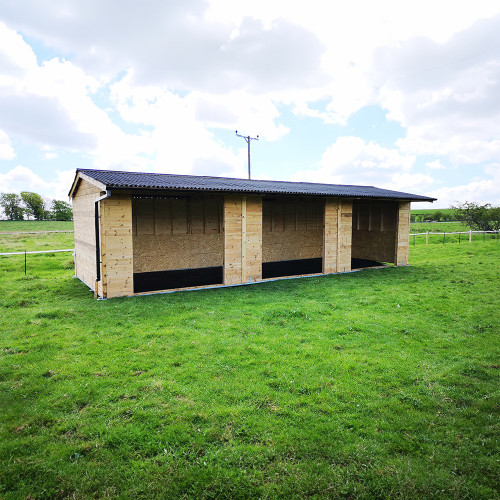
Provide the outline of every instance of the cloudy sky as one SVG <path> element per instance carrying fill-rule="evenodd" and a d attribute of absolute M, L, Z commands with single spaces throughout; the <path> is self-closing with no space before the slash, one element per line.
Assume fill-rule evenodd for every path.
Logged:
<path fill-rule="evenodd" d="M 243 177 L 247 176 L 247 145 L 234 131 L 261 137 L 252 143 L 252 178 L 371 185 L 438 197 L 435 207 L 444 208 L 459 200 L 500 205 L 500 1 L 354 0 L 350 2 L 259 0 L 250 2 L 215 0 L 2 0 L 0 7 L 0 192 L 28 190 L 65 200 L 76 168 L 88 168 Z"/>

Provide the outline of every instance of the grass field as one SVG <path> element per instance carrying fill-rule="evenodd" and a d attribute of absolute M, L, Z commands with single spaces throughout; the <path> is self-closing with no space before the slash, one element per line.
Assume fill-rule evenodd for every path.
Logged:
<path fill-rule="evenodd" d="M 464 245 L 412 246 L 409 266 L 222 289 L 96 301 L 86 287 L 73 278 L 73 262 L 68 254 L 33 255 L 26 276 L 22 257 L 0 257 L 0 499 L 27 498 L 273 498 L 314 496 L 336 498 L 498 498 L 500 494 L 498 458 L 500 285 L 500 245 L 495 240 Z"/>
<path fill-rule="evenodd" d="M 411 209 L 411 214 L 413 215 L 417 215 L 421 214 L 423 215 L 432 214 L 438 211 L 442 212 L 444 214 L 454 214 L 455 210 L 450 208 L 444 208 L 446 209 L 438 208 L 432 208 L 430 209 Z"/>
<path fill-rule="evenodd" d="M 37 231 L 44 231 L 67 230 L 73 230 L 73 221 L 12 221 L 0 220 L 0 233 L 7 232 Z"/>
<path fill-rule="evenodd" d="M 11 234 L 0 234 L 0 253 L 30 251 L 41 251 L 63 249 L 69 249 L 74 247 L 74 238 L 73 233 L 44 233 L 43 231 L 73 231 L 73 222 L 57 221 L 0 221 L 0 233 L 13 233 Z M 19 232 L 22 232 L 39 231 L 39 234 L 13 234 Z"/>
<path fill-rule="evenodd" d="M 420 233 L 428 231 L 431 232 L 450 232 L 469 231 L 469 226 L 460 222 L 443 222 L 421 223 L 415 222 L 417 223 L 411 223 L 410 228 L 410 233 Z"/>

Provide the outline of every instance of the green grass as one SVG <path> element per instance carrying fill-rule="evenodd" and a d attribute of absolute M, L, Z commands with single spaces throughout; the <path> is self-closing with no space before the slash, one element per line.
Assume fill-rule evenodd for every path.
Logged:
<path fill-rule="evenodd" d="M 411 266 L 321 277 L 271 282 L 261 285 L 97 301 L 83 284 L 72 278 L 73 265 L 67 254 L 35 255 L 24 277 L 24 260 L 14 256 L 0 259 L 0 498 L 245 498 L 321 497 L 344 498 L 499 498 L 498 446 L 500 287 L 500 243 L 488 241 L 464 245 L 422 246 L 411 247 Z"/>
<path fill-rule="evenodd" d="M 450 232 L 469 231 L 469 226 L 460 222 L 419 223 L 411 223 L 410 228 L 410 233 L 434 232 Z"/>
<path fill-rule="evenodd" d="M 35 251 L 40 251 L 64 249 L 69 249 L 74 248 L 74 240 L 73 233 L 40 233 L 38 234 L 12 234 L 4 235 L 0 234 L 0 253 L 12 252 Z"/>
<path fill-rule="evenodd" d="M 45 231 L 68 230 L 73 230 L 73 221 L 12 221 L 0 220 L 0 232 L 34 231 Z"/>
<path fill-rule="evenodd" d="M 432 208 L 430 209 L 411 209 L 411 213 L 412 215 L 416 215 L 423 214 L 421 215 L 433 214 L 437 211 L 439 211 L 443 213 L 444 214 L 454 214 L 455 210 L 450 208 L 445 209 L 439 208 Z"/>
<path fill-rule="evenodd" d="M 40 232 L 37 234 L 0 234 L 0 253 L 31 251 L 40 251 L 64 249 L 69 249 L 74 247 L 74 237 L 73 233 L 46 233 L 42 231 L 73 231 L 73 222 L 55 221 L 0 221 L 0 233 L 30 232 L 31 231 Z"/>

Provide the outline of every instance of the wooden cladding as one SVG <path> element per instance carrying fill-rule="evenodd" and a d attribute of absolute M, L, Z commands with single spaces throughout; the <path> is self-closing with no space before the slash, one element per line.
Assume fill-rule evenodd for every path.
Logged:
<path fill-rule="evenodd" d="M 396 228 L 397 212 L 398 203 L 384 202 L 364 202 L 360 201 L 353 204 L 353 231 L 383 231 L 394 232 Z"/>
<path fill-rule="evenodd" d="M 105 199 L 100 202 L 101 225 L 102 297 L 107 298 L 130 295 L 134 294 L 133 285 L 133 261 L 134 257 L 132 235 L 132 205 L 130 197 L 123 195 Z"/>
<path fill-rule="evenodd" d="M 279 198 L 270 200 L 263 199 L 263 223 L 262 232 L 269 232 L 309 231 L 322 229 L 323 225 L 323 208 L 324 204 L 323 200 L 308 200 L 301 198 L 294 198 L 290 199 L 284 198 Z"/>
<path fill-rule="evenodd" d="M 262 200 L 256 196 L 226 195 L 224 205 L 224 284 L 237 284 L 260 280 L 262 276 Z"/>
<path fill-rule="evenodd" d="M 218 197 L 204 196 L 204 197 L 185 199 L 162 199 L 138 198 L 133 200 L 133 229 L 134 235 L 154 235 L 169 234 L 173 235 L 190 234 L 214 234 L 221 233 L 222 207 L 222 199 Z"/>
<path fill-rule="evenodd" d="M 396 244 L 395 252 L 396 254 L 395 265 L 400 266 L 408 265 L 409 261 L 409 245 L 410 223 L 410 202 L 400 202 L 397 214 Z"/>
<path fill-rule="evenodd" d="M 99 188 L 84 180 L 80 180 L 72 200 L 73 204 L 74 235 L 75 253 L 75 275 L 90 288 L 94 291 L 96 276 L 96 246 L 95 223 L 95 200 L 101 196 L 102 194 Z"/>

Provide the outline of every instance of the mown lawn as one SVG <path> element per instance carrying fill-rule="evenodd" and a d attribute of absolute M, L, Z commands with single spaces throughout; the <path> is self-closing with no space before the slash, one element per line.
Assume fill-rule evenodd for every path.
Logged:
<path fill-rule="evenodd" d="M 14 221 L 0 220 L 0 233 L 7 232 L 39 231 L 73 230 L 73 221 Z"/>
<path fill-rule="evenodd" d="M 450 232 L 469 231 L 470 227 L 465 224 L 461 222 L 441 222 L 421 223 L 415 222 L 417 223 L 411 223 L 410 228 L 410 233 L 420 233 L 428 231 L 431 232 Z"/>
<path fill-rule="evenodd" d="M 34 255 L 26 277 L 20 257 L 0 257 L 0 499 L 36 498 L 271 498 L 315 496 L 337 498 L 499 498 L 498 461 L 500 282 L 500 243 L 489 241 L 463 245 L 412 246 L 409 267 L 274 282 L 250 286 L 99 301 L 73 276 L 73 264 L 68 254 Z"/>
<path fill-rule="evenodd" d="M 45 231 L 73 231 L 73 221 L 0 221 L 0 253 L 32 251 L 42 251 L 74 248 L 74 236 L 72 232 L 48 233 Z"/>

